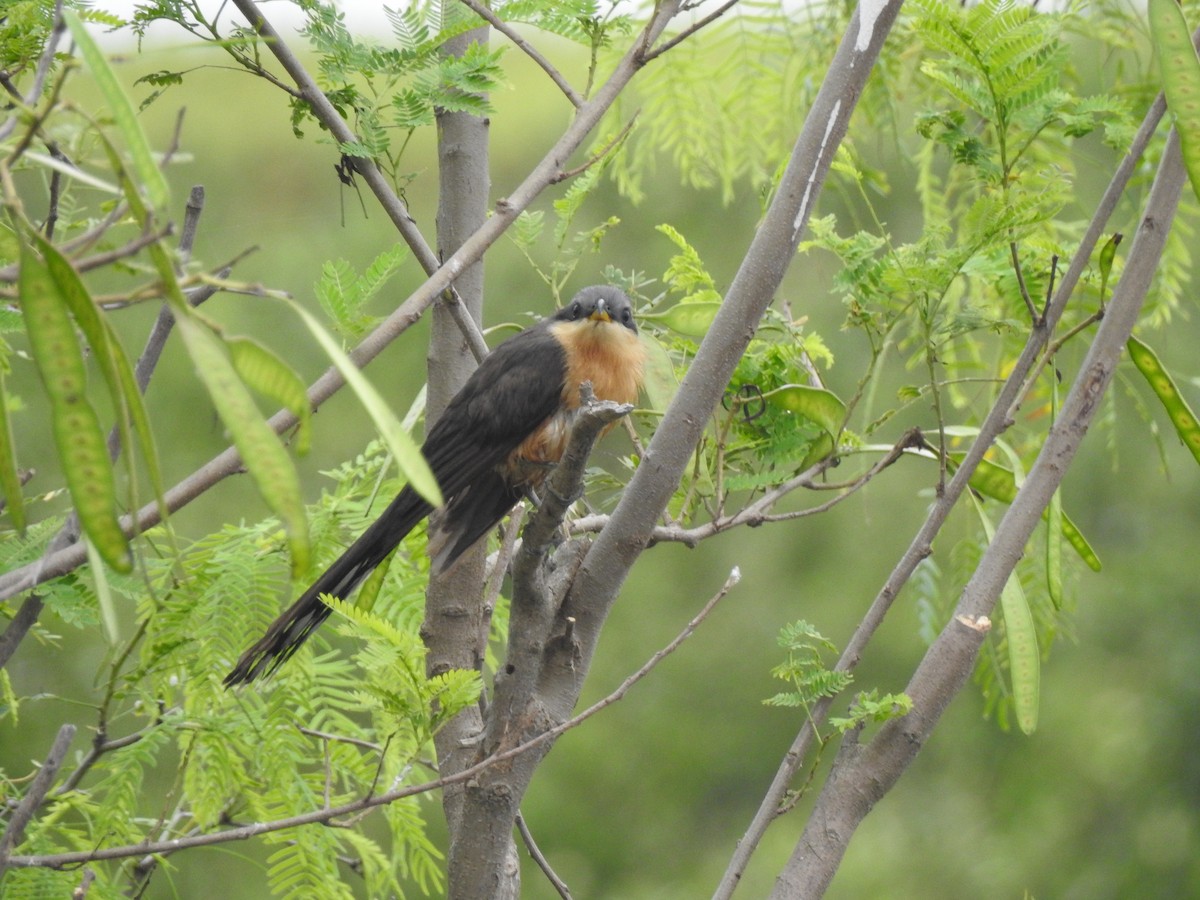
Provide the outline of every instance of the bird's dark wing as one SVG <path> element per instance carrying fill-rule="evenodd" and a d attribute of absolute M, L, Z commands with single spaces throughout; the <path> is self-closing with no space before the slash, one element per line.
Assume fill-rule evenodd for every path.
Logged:
<path fill-rule="evenodd" d="M 500 345 L 488 356 L 451 401 L 431 430 L 422 451 L 448 501 L 480 474 L 500 464 L 558 409 L 562 395 L 566 366 L 563 348 L 543 323 L 521 333 Z"/>
<path fill-rule="evenodd" d="M 567 364 L 563 348 L 546 327 L 537 326 L 500 345 L 481 365 L 447 407 L 430 433 L 423 450 L 449 505 L 437 533 L 431 536 L 431 553 L 436 571 L 443 571 L 504 516 L 521 497 L 524 489 L 501 470 L 514 451 L 550 420 L 560 407 Z"/>
<path fill-rule="evenodd" d="M 566 368 L 563 348 L 548 330 L 548 322 L 532 327 L 498 346 L 464 384 L 432 429 L 422 449 L 452 513 L 447 515 L 436 563 L 439 570 L 446 568 L 502 517 L 520 497 L 496 470 L 516 448 L 554 414 L 560 403 Z M 271 672 L 290 657 L 332 611 L 319 598 L 323 593 L 345 599 L 433 508 L 414 491 L 406 486 L 372 525 L 271 625 L 264 637 L 246 651 L 224 681 L 231 686 Z"/>

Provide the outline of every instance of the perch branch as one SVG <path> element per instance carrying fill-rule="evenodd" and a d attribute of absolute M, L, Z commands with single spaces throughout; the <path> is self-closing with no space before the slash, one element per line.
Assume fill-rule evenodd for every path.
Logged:
<path fill-rule="evenodd" d="M 632 411 L 633 405 L 596 400 L 590 381 L 580 385 L 581 404 L 571 434 L 567 448 L 547 483 L 540 505 L 525 528 L 521 549 L 517 555 L 518 572 L 530 564 L 537 565 L 550 541 L 562 523 L 570 507 L 582 494 L 582 481 L 589 455 L 603 428 Z"/>

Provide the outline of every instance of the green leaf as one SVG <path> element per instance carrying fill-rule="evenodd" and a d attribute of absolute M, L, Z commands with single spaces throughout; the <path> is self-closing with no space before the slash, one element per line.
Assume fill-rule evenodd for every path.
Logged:
<path fill-rule="evenodd" d="M 104 561 L 122 573 L 131 569 L 128 542 L 118 522 L 115 479 L 98 416 L 86 396 L 86 369 L 69 312 L 69 304 L 46 265 L 22 242 L 20 252 L 19 291 L 30 347 L 51 402 L 53 431 L 72 501 L 83 529 Z"/>
<path fill-rule="evenodd" d="M 639 335 L 639 339 L 646 351 L 644 371 L 644 387 L 650 410 L 664 412 L 678 391 L 679 383 L 672 362 L 666 350 L 659 341 L 643 330 Z"/>
<path fill-rule="evenodd" d="M 1046 577 L 1048 594 L 1055 608 L 1063 609 L 1062 550 L 1063 517 L 1061 489 L 1055 490 L 1046 513 Z M 1051 389 L 1051 401 L 1052 417 L 1055 422 L 1058 416 L 1058 392 L 1056 383 Z"/>
<path fill-rule="evenodd" d="M 1169 109 L 1180 137 L 1183 158 L 1194 193 L 1200 200 L 1200 62 L 1191 38 L 1190 30 L 1177 0 L 1149 0 L 1148 8 L 1152 39 L 1158 56 L 1161 78 Z"/>
<path fill-rule="evenodd" d="M 263 419 L 245 385 L 239 378 L 222 341 L 205 325 L 192 315 L 177 316 L 177 326 L 195 366 L 238 452 L 267 504 L 279 517 L 288 536 L 293 573 L 298 575 L 308 568 L 311 549 L 307 523 L 298 474 L 279 438 Z"/>
<path fill-rule="evenodd" d="M 68 163 L 53 157 L 31 151 L 27 151 L 22 157 L 27 160 L 51 169 L 67 177 L 80 182 L 107 193 L 119 196 L 120 191 L 118 187 Z"/>
<path fill-rule="evenodd" d="M 75 11 L 67 9 L 63 15 L 81 55 L 109 108 L 114 120 L 124 139 L 135 171 L 146 192 L 151 207 L 160 210 L 166 209 L 169 203 L 169 192 L 165 178 L 156 164 L 132 104 L 100 49 L 91 37 Z"/>
<path fill-rule="evenodd" d="M 400 470 L 415 490 L 435 507 L 441 506 L 443 501 L 439 485 L 415 442 L 403 428 L 393 412 L 356 365 L 352 362 L 322 325 L 306 309 L 292 302 L 293 307 L 346 380 L 369 414 L 392 454 Z"/>
<path fill-rule="evenodd" d="M 95 589 L 101 620 L 107 640 L 111 645 L 115 645 L 120 637 L 112 591 L 100 556 L 92 542 L 85 538 L 84 542 Z"/>
<path fill-rule="evenodd" d="M 373 609 L 393 558 L 399 548 L 398 544 L 367 577 L 359 588 L 354 605 L 357 609 L 369 612 Z"/>
<path fill-rule="evenodd" d="M 328 261 L 323 265 L 321 277 L 314 286 L 315 293 L 323 308 L 333 320 L 337 331 L 356 340 L 374 326 L 377 319 L 364 311 L 364 307 L 386 284 L 398 270 L 406 255 L 404 244 L 397 243 L 381 252 L 362 274 L 357 274 L 348 262 L 341 259 Z"/>
<path fill-rule="evenodd" d="M 1127 349 L 1132 360 L 1164 407 L 1180 439 L 1191 452 L 1196 461 L 1200 464 L 1200 423 L 1155 352 L 1138 338 L 1131 336 L 1127 343 Z"/>
<path fill-rule="evenodd" d="M 8 412 L 3 370 L 0 368 L 0 487 L 10 519 L 15 529 L 23 535 L 26 525 L 26 519 L 22 488 L 17 468 L 15 443 L 11 427 L 11 419 Z"/>
<path fill-rule="evenodd" d="M 764 394 L 765 399 L 778 406 L 805 417 L 818 424 L 831 435 L 836 435 L 840 432 L 846 416 L 846 405 L 834 394 L 826 389 L 797 384 L 788 384 Z"/>
<path fill-rule="evenodd" d="M 667 224 L 661 224 L 655 229 L 667 237 L 681 252 L 673 256 L 663 276 L 663 282 L 671 291 L 683 294 L 683 303 L 720 299 L 714 280 L 705 267 L 698 251 L 690 245 L 679 231 Z"/>
<path fill-rule="evenodd" d="M 168 514 L 163 498 L 164 488 L 150 421 L 127 356 L 109 322 L 102 316 L 81 278 L 69 261 L 49 242 L 33 234 L 49 272 L 85 337 L 102 372 L 117 419 L 117 425 L 122 442 L 127 449 L 126 457 L 131 490 L 136 486 L 136 473 L 132 453 L 132 439 L 135 432 L 151 484 L 163 518 Z"/>
<path fill-rule="evenodd" d="M 1017 492 L 1015 478 L 1012 471 L 985 459 L 981 460 L 969 481 L 970 487 L 982 495 L 1009 504 L 1015 499 Z M 1102 565 L 1097 554 L 1073 522 L 1064 512 L 1062 518 L 1062 534 L 1089 568 L 1095 571 L 1101 571 Z M 961 460 L 962 454 L 955 454 L 956 459 Z M 1048 512 L 1044 511 L 1043 518 L 1047 518 Z"/>
<path fill-rule="evenodd" d="M 1000 604 L 1004 621 L 1014 708 L 1019 726 L 1025 734 L 1032 734 L 1037 727 L 1040 687 L 1040 657 L 1034 620 L 1026 596 L 1015 570 L 1010 574 L 1001 591 Z M 989 544 L 994 538 L 994 529 L 979 500 L 973 496 L 973 500 Z"/>
<path fill-rule="evenodd" d="M 843 734 L 855 727 L 872 722 L 883 722 L 903 717 L 912 710 L 912 700 L 908 695 L 901 693 L 895 694 L 889 693 L 879 697 L 877 688 L 857 695 L 849 708 L 847 717 L 830 717 L 829 724 Z"/>
<path fill-rule="evenodd" d="M 681 303 L 659 313 L 644 313 L 641 318 L 657 321 L 680 334 L 690 337 L 704 337 L 721 306 L 721 301 L 716 301 L 698 301 Z"/>
<path fill-rule="evenodd" d="M 296 439 L 296 452 L 301 455 L 307 453 L 311 440 L 311 405 L 308 398 L 305 384 L 291 367 L 272 351 L 252 339 L 243 337 L 231 337 L 225 339 L 235 369 L 246 384 L 287 409 L 297 418 L 299 424 Z"/>
<path fill-rule="evenodd" d="M 1063 535 L 1090 569 L 1099 572 L 1103 566 L 1097 554 L 1073 522 L 1064 512 L 1062 519 Z"/>
<path fill-rule="evenodd" d="M 307 569 L 312 549 L 297 473 L 278 437 L 265 422 L 243 382 L 238 378 L 225 346 L 208 325 L 203 323 L 180 289 L 170 254 L 160 242 L 152 242 L 147 249 L 159 278 L 164 295 L 176 318 L 178 331 L 204 385 L 243 462 L 268 506 L 279 517 L 288 537 L 293 573 L 298 574 Z M 150 215 L 114 148 L 101 134 L 101 139 L 113 171 L 117 173 L 132 215 L 144 227 L 150 227 Z"/>
<path fill-rule="evenodd" d="M 1099 258 L 1099 265 L 1101 280 L 1099 295 L 1101 304 L 1105 301 L 1107 285 L 1115 257 L 1117 247 L 1123 239 L 1123 235 L 1119 232 L 1113 234 L 1102 249 Z"/>
<path fill-rule="evenodd" d="M 777 638 L 778 642 L 788 653 L 787 659 L 772 669 L 770 674 L 779 679 L 791 682 L 794 691 L 777 694 L 763 701 L 765 705 L 785 707 L 800 707 L 808 711 L 815 702 L 823 697 L 832 697 L 846 688 L 853 681 L 850 672 L 828 669 L 822 659 L 822 650 L 836 651 L 836 646 L 805 621 L 800 620 L 782 627 Z"/>
<path fill-rule="evenodd" d="M 517 217 L 508 233 L 509 237 L 521 248 L 527 251 L 535 245 L 543 233 L 544 227 L 544 211 L 538 210 L 523 210 Z"/>
<path fill-rule="evenodd" d="M 1048 594 L 1055 608 L 1063 609 L 1062 540 L 1064 531 L 1061 490 L 1055 490 L 1046 513 L 1047 528 L 1046 533 L 1046 577 Z"/>

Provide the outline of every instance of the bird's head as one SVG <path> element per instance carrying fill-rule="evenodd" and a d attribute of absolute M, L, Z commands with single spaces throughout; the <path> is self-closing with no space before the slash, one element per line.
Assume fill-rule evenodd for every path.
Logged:
<path fill-rule="evenodd" d="M 618 288 L 610 286 L 592 286 L 580 290 L 567 305 L 557 312 L 553 318 L 560 321 L 577 322 L 589 321 L 599 325 L 611 323 L 624 327 L 636 334 L 637 328 L 634 320 L 632 303 L 626 294 Z"/>

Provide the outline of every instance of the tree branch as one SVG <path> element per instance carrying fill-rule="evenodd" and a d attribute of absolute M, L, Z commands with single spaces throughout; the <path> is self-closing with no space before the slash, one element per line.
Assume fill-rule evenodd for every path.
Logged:
<path fill-rule="evenodd" d="M 589 382 L 580 387 L 581 403 L 565 452 L 544 487 L 541 504 L 525 527 L 521 549 L 514 553 L 513 584 L 506 663 L 496 675 L 493 698 L 486 717 L 484 737 L 479 752 L 493 754 L 545 732 L 569 716 L 554 721 L 548 718 L 538 691 L 544 669 L 555 658 L 560 641 L 559 632 L 569 633 L 572 623 L 559 617 L 559 602 L 564 587 L 555 570 L 563 556 L 562 551 L 549 561 L 544 554 L 573 502 L 580 496 L 587 459 L 603 428 L 631 411 L 631 405 L 596 400 Z M 549 742 L 536 752 L 481 774 L 467 785 L 462 797 L 462 829 L 457 835 L 449 896 L 456 898 L 493 897 L 496 874 L 501 869 L 521 800 L 541 759 L 550 748 Z M 576 549 L 567 547 L 568 557 Z"/>
<path fill-rule="evenodd" d="M 568 887 L 565 882 L 554 870 L 537 843 L 523 815 L 518 813 L 516 820 L 516 825 L 527 850 L 534 861 L 558 894 L 562 900 L 571 900 L 572 896 Z"/>
<path fill-rule="evenodd" d="M 591 546 L 569 590 L 560 615 L 574 622 L 570 656 L 564 651 L 556 669 L 547 668 L 547 679 L 556 683 L 542 685 L 541 694 L 551 706 L 550 715 L 562 715 L 576 702 L 604 621 L 633 562 L 649 542 L 657 522 L 687 466 L 710 415 L 719 403 L 737 362 L 745 350 L 790 263 L 866 79 L 900 7 L 899 0 L 870 7 L 878 15 L 863 22 L 861 7 L 854 15 L 810 111 L 778 189 L 711 326 L 608 525 Z"/>
<path fill-rule="evenodd" d="M 580 385 L 580 405 L 567 448 L 546 485 L 540 505 L 525 528 L 521 548 L 516 555 L 514 566 L 516 578 L 532 572 L 540 563 L 552 539 L 564 520 L 569 509 L 583 494 L 582 484 L 588 458 L 603 429 L 634 410 L 632 405 L 596 400 L 590 381 Z"/>
<path fill-rule="evenodd" d="M 652 50 L 647 55 L 647 61 L 654 59 L 678 45 L 703 28 L 720 18 L 737 4 L 740 0 L 728 0 L 724 4 L 709 14 Z"/>
<path fill-rule="evenodd" d="M 895 784 L 929 737 L 945 709 L 969 678 L 987 629 L 988 618 L 1043 512 L 1072 462 L 1116 368 L 1158 266 L 1186 178 L 1177 134 L 1172 128 L 1119 284 L 1081 369 L 1040 452 L 960 598 L 953 617 L 929 649 L 906 688 L 914 708 L 906 717 L 886 723 L 867 747 L 840 760 L 821 793 L 807 827 L 777 883 L 774 898 L 819 895 L 831 881 L 856 827 L 874 804 Z"/>
<path fill-rule="evenodd" d="M 299 88 L 300 96 L 320 122 L 340 144 L 353 143 L 357 137 L 288 45 L 265 17 L 254 0 L 233 0 L 233 4 L 262 38 L 274 56 Z M 425 271 L 431 275 L 440 267 L 437 257 L 417 227 L 406 205 L 398 196 L 374 161 L 360 157 L 353 157 L 351 163 L 364 180 Z"/>
<path fill-rule="evenodd" d="M 5 667 L 29 631 L 37 622 L 44 605 L 44 601 L 41 594 L 34 591 L 25 598 L 0 638 L 0 669 Z"/>
<path fill-rule="evenodd" d="M 26 828 L 51 787 L 56 774 L 65 757 L 76 730 L 75 725 L 65 724 L 60 727 L 47 757 L 35 776 L 30 786 L 13 813 L 4 834 L 0 838 L 0 879 L 9 865 L 12 850 L 21 843 Z"/>
<path fill-rule="evenodd" d="M 1029 374 L 1054 331 L 1140 159 L 1165 112 L 1165 101 L 1160 94 L 1151 106 L 1127 154 L 1115 172 L 1062 281 L 1012 369 L 970 449 L 919 530 L 885 582 L 839 658 L 835 671 L 853 670 L 902 589 L 920 562 L 930 554 L 933 541 L 961 496 L 980 461 L 1012 420 Z M 725 900 L 730 897 L 769 825 L 773 822 L 789 787 L 806 761 L 816 735 L 815 728 L 825 721 L 835 698 L 823 698 L 816 703 L 784 757 L 745 835 L 740 839 L 713 900 Z"/>

